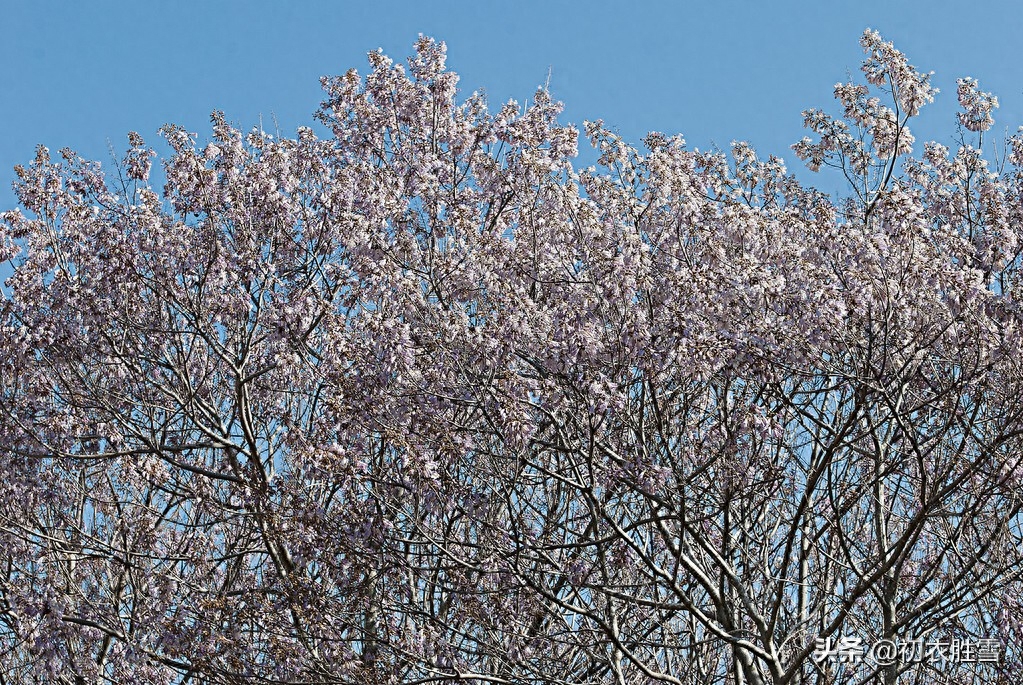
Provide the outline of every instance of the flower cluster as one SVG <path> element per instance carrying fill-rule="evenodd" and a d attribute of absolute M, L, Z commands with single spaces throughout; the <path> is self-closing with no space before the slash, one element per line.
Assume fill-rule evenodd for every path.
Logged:
<path fill-rule="evenodd" d="M 959 114 L 959 121 L 967 130 L 975 132 L 984 132 L 990 129 L 994 122 L 992 111 L 999 107 L 997 97 L 979 90 L 977 80 L 972 78 L 960 78 L 957 82 L 957 93 L 959 102 L 965 111 Z"/>

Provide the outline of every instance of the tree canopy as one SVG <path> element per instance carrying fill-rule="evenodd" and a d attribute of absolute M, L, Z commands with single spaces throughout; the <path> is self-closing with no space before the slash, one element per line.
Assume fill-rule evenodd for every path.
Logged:
<path fill-rule="evenodd" d="M 997 100 L 971 79 L 960 79 L 957 143 L 916 145 L 909 126 L 936 91 L 893 45 L 867 30 L 863 82 L 835 86 L 842 113 L 803 112 L 809 133 L 793 150 L 813 170 L 832 168 L 848 180 L 846 197 L 835 198 L 797 181 L 780 159 L 735 142 L 729 152 L 689 150 L 681 137 L 652 133 L 636 149 L 599 121 L 583 126 L 599 164 L 575 168 L 579 130 L 559 122 L 560 105 L 542 88 L 525 108 L 511 101 L 492 113 L 479 93 L 460 100 L 443 44 L 423 37 L 405 66 L 374 51 L 368 73 L 327 78 L 316 124 L 290 138 L 239 129 L 214 112 L 210 142 L 168 125 L 160 189 L 149 181 L 154 153 L 137 133 L 111 174 L 67 149 L 17 168 L 20 208 L 1 214 L 0 256 L 15 269 L 0 303 L 0 683 L 419 683 L 672 684 L 991 683 L 1019 679 L 1023 617 L 1021 498 L 1023 428 L 1022 315 L 1018 296 L 1023 234 L 1023 137 L 983 153 Z M 923 654 L 829 658 L 859 640 L 864 645 L 927 643 Z"/>

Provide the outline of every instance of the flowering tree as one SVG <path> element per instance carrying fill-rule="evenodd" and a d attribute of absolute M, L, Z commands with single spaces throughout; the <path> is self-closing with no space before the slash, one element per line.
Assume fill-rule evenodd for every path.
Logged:
<path fill-rule="evenodd" d="M 839 202 L 797 182 L 774 156 L 765 161 L 740 142 L 727 154 L 690 151 L 681 138 L 652 134 L 635 150 L 598 122 L 585 125 L 600 166 L 574 170 L 578 131 L 558 124 L 559 106 L 541 89 L 525 110 L 512 101 L 492 115 L 476 93 L 460 104 L 441 44 L 422 38 L 406 68 L 372 52 L 370 73 L 327 79 L 319 120 L 329 136 L 302 127 L 293 140 L 237 131 L 214 113 L 212 143 L 169 125 L 162 194 L 149 184 L 152 153 L 137 134 L 113 177 L 67 150 L 57 162 L 42 147 L 16 186 L 22 208 L 2 215 L 0 257 L 14 264 L 0 318 L 0 683 L 674 683 L 987 682 L 1020 676 L 1018 646 L 1023 633 L 1021 312 L 1017 297 L 1023 218 L 1023 137 L 1010 139 L 996 169 L 980 153 L 996 100 L 968 78 L 959 82 L 961 141 L 955 152 L 931 142 L 914 158 L 909 123 L 936 92 L 894 47 L 869 30 L 863 37 L 865 84 L 835 86 L 844 114 L 803 113 L 813 135 L 793 147 L 813 170 L 832 166 L 848 179 L 849 196 Z M 926 640 L 933 648 L 920 658 L 828 659 L 834 647 Z M 990 640 L 971 663 L 933 647 Z"/>

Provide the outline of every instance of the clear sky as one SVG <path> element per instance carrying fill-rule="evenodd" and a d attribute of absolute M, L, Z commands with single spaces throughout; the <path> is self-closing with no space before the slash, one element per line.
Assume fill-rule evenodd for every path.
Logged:
<path fill-rule="evenodd" d="M 683 134 L 692 147 L 727 146 L 734 139 L 750 140 L 761 154 L 782 154 L 793 171 L 801 167 L 788 148 L 802 136 L 800 110 L 814 106 L 835 110 L 832 86 L 858 72 L 862 56 L 857 40 L 866 27 L 876 28 L 920 69 L 935 71 L 934 82 L 943 92 L 925 112 L 916 137 L 949 140 L 954 133 L 955 78 L 970 75 L 1001 99 L 995 130 L 1014 132 L 1023 122 L 1022 4 L 1017 0 L 950 2 L 944 0 L 688 1 L 484 2 L 243 0 L 110 1 L 0 0 L 0 209 L 13 207 L 13 164 L 30 162 L 36 144 L 72 148 L 84 156 L 109 163 L 108 144 L 123 152 L 128 130 L 136 130 L 155 144 L 159 126 L 175 122 L 206 137 L 210 110 L 223 109 L 230 121 L 246 129 L 260 122 L 290 135 L 299 124 L 309 124 L 320 99 L 319 76 L 366 68 L 365 53 L 380 47 L 393 58 L 404 60 L 420 32 L 447 42 L 449 67 L 461 74 L 464 93 L 485 88 L 493 109 L 510 97 L 524 102 L 549 73 L 552 95 L 566 103 L 564 121 L 602 118 L 636 145 L 649 130 Z"/>

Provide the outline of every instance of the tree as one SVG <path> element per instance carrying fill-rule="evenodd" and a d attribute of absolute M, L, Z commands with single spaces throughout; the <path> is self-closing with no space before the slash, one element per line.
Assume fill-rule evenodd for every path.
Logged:
<path fill-rule="evenodd" d="M 215 112 L 211 143 L 170 125 L 162 194 L 149 183 L 152 152 L 136 133 L 113 178 L 67 149 L 56 162 L 42 146 L 16 186 L 21 209 L 3 214 L 0 256 L 14 265 L 0 317 L 0 683 L 310 683 L 664 683 L 1001 682 L 1017 677 L 1023 610 L 1021 502 L 1023 407 L 1018 269 L 1023 248 L 1023 137 L 1011 138 L 995 170 L 980 151 L 997 100 L 961 79 L 960 144 L 956 152 L 931 142 L 914 158 L 909 122 L 936 92 L 899 51 L 869 30 L 863 37 L 867 85 L 838 84 L 842 118 L 807 110 L 808 137 L 793 148 L 814 169 L 833 166 L 849 180 L 849 197 L 838 201 L 799 183 L 774 156 L 765 161 L 740 142 L 727 155 L 688 150 L 682 138 L 650 133 L 639 151 L 595 121 L 584 131 L 600 154 L 599 167 L 574 169 L 578 130 L 558 124 L 559 107 L 542 88 L 526 109 L 511 101 L 492 115 L 476 93 L 460 104 L 442 44 L 423 37 L 406 68 L 371 52 L 371 72 L 324 79 L 323 137 L 304 127 L 291 139 L 238 131 Z M 850 663 L 822 658 L 844 638 L 897 643 L 996 648 L 998 661 L 948 665 L 931 655 Z"/>

